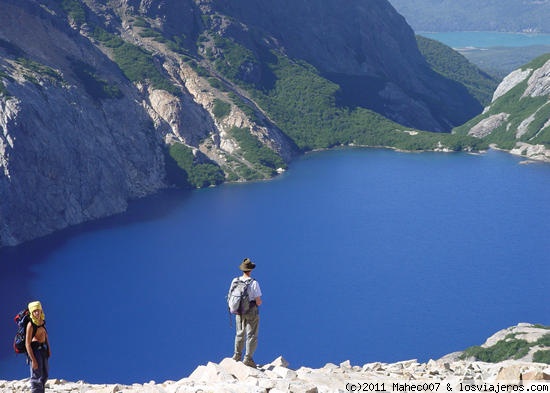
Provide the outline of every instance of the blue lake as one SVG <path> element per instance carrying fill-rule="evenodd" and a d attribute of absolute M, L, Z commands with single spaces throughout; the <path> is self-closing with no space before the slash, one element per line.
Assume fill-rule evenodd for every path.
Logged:
<path fill-rule="evenodd" d="M 242 258 L 249 257 L 257 263 L 255 275 L 264 290 L 259 345 L 255 358 L 258 363 L 270 362 L 281 354 L 295 368 L 302 366 L 318 367 L 347 360 L 358 365 L 375 361 L 390 362 L 414 358 L 424 361 L 483 342 L 493 332 L 521 322 L 550 324 L 549 280 L 550 263 L 550 164 L 520 165 L 520 159 L 495 150 L 482 155 L 430 153 L 414 154 L 377 149 L 345 149 L 309 154 L 293 162 L 289 171 L 273 181 L 231 185 L 191 192 L 170 191 L 132 203 L 127 213 L 79 227 L 15 248 L 0 250 L 0 294 L 2 301 L 0 324 L 0 379 L 23 379 L 29 374 L 23 358 L 15 356 L 10 349 L 15 327 L 12 317 L 28 300 L 42 299 L 52 344 L 51 377 L 99 383 L 124 383 L 175 380 L 188 376 L 197 366 L 232 355 L 234 330 L 226 310 L 225 294 Z"/>
<path fill-rule="evenodd" d="M 474 47 L 479 48 L 504 47 L 520 47 L 540 45 L 550 45 L 550 34 L 507 33 L 501 32 L 418 32 L 419 35 L 440 41 L 451 47 L 456 48 Z"/>

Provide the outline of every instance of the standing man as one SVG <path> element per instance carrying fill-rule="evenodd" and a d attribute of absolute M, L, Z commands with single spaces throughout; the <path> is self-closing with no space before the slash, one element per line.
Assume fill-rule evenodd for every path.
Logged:
<path fill-rule="evenodd" d="M 51 354 L 48 336 L 45 326 L 45 315 L 40 301 L 35 301 L 28 304 L 28 308 L 31 320 L 28 323 L 26 329 L 26 338 L 25 345 L 30 362 L 30 383 L 32 393 L 44 393 L 45 389 L 45 385 L 48 379 L 49 369 L 48 360 Z"/>
<path fill-rule="evenodd" d="M 243 272 L 242 276 L 234 278 L 232 281 L 229 292 L 231 292 L 237 280 L 248 283 L 248 298 L 250 301 L 250 309 L 245 313 L 240 315 L 236 315 L 236 331 L 233 360 L 242 361 L 243 349 L 246 343 L 246 353 L 243 363 L 248 366 L 255 368 L 258 367 L 252 358 L 257 347 L 259 324 L 259 307 L 262 303 L 262 294 L 259 283 L 251 277 L 251 272 L 256 266 L 249 258 L 245 258 L 238 268 Z"/>

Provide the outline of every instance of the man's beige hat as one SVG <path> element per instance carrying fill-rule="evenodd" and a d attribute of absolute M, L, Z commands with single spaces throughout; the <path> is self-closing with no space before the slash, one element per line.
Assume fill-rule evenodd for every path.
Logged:
<path fill-rule="evenodd" d="M 240 270 L 244 272 L 248 272 L 253 270 L 256 266 L 249 258 L 245 258 L 239 267 Z"/>

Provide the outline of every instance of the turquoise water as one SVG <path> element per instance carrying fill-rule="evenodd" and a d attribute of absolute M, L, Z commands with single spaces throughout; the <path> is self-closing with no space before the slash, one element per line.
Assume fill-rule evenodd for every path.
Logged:
<path fill-rule="evenodd" d="M 9 349 L 16 325 L 10 320 L 24 303 L 37 298 L 43 301 L 52 343 L 51 376 L 76 381 L 124 383 L 175 380 L 186 377 L 199 365 L 232 355 L 233 332 L 223 298 L 242 258 L 249 257 L 257 263 L 255 275 L 264 291 L 257 362 L 267 363 L 282 354 L 294 369 L 303 366 L 317 367 L 350 359 L 353 365 L 376 361 L 389 362 L 414 358 L 424 361 L 480 343 L 497 330 L 522 322 L 550 324 L 548 285 L 550 277 L 549 209 L 550 203 L 550 164 L 521 165 L 518 158 L 495 150 L 483 155 L 429 153 L 413 154 L 371 149 L 349 149 L 309 154 L 292 163 L 289 171 L 273 181 L 230 185 L 193 192 L 172 191 L 132 203 L 127 213 L 61 233 L 23 246 L 0 251 L 0 294 L 2 301 L 0 324 L 0 379 L 23 379 L 28 373 L 24 360 L 13 355 Z"/>
<path fill-rule="evenodd" d="M 442 42 L 451 47 L 456 48 L 474 47 L 479 48 L 504 47 L 519 47 L 539 45 L 550 45 L 550 34 L 507 33 L 491 32 L 442 32 L 438 33 L 430 32 L 417 32 L 417 34 Z"/>

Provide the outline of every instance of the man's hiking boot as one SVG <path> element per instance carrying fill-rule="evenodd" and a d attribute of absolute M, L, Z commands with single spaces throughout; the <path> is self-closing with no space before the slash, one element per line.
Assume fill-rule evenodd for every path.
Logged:
<path fill-rule="evenodd" d="M 242 356 L 239 354 L 234 354 L 232 357 L 232 359 L 238 362 L 240 362 L 242 360 Z"/>
<path fill-rule="evenodd" d="M 257 365 L 252 358 L 245 357 L 244 361 L 242 362 L 246 365 L 253 368 L 257 368 Z"/>

